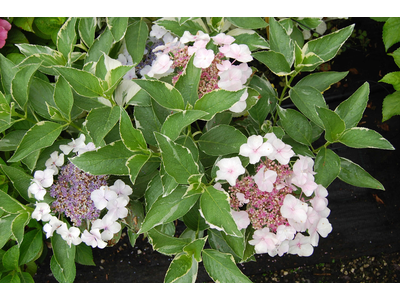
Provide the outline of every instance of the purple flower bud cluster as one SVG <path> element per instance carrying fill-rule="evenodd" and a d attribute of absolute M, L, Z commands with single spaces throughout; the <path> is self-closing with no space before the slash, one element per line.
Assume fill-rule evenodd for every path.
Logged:
<path fill-rule="evenodd" d="M 107 185 L 108 175 L 99 175 L 97 176 L 86 173 L 75 166 L 71 163 L 69 163 L 62 167 L 57 180 L 50 188 L 50 196 L 56 199 L 51 206 L 52 210 L 65 214 L 65 216 L 69 217 L 74 226 L 80 226 L 83 220 L 93 220 L 98 218 L 100 214 L 100 210 L 97 209 L 91 199 L 91 193 L 102 186 Z"/>
<path fill-rule="evenodd" d="M 264 227 L 268 227 L 272 232 L 276 232 L 279 225 L 288 225 L 288 220 L 281 215 L 280 210 L 286 195 L 292 193 L 293 187 L 290 183 L 290 178 L 293 172 L 288 165 L 282 165 L 273 160 L 266 158 L 261 162 L 257 168 L 257 172 L 265 166 L 265 170 L 271 170 L 277 173 L 277 175 L 274 187 L 271 192 L 263 191 L 260 190 L 252 176 L 247 176 L 237 181 L 235 186 L 231 186 L 229 189 L 231 200 L 231 208 L 237 211 L 246 204 L 246 210 L 254 229 L 261 229 Z M 243 197 L 247 200 L 243 203 Z"/>

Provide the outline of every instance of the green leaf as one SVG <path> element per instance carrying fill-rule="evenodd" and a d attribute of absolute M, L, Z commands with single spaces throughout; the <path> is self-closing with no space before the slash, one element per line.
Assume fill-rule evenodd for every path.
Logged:
<path fill-rule="evenodd" d="M 23 265 L 27 263 L 36 259 L 42 253 L 43 249 L 43 241 L 42 237 L 43 235 L 42 230 L 38 229 L 35 229 L 30 231 L 25 234 L 24 239 L 20 246 L 20 250 L 19 265 Z"/>
<path fill-rule="evenodd" d="M 133 65 L 138 64 L 142 59 L 144 52 L 148 35 L 148 29 L 147 25 L 145 21 L 141 19 L 141 20 L 134 23 L 129 26 L 126 31 L 126 35 L 125 39 L 128 52 L 132 56 Z"/>
<path fill-rule="evenodd" d="M 162 159 L 166 172 L 175 179 L 178 183 L 183 184 L 187 184 L 190 176 L 195 174 L 199 174 L 199 168 L 198 164 L 194 161 L 193 157 L 189 149 L 174 142 L 169 138 L 161 133 L 155 132 L 154 134 L 159 146 L 161 153 Z"/>
<path fill-rule="evenodd" d="M 11 92 L 12 96 L 22 110 L 26 112 L 26 106 L 28 101 L 29 91 L 31 80 L 34 73 L 36 72 L 40 65 L 38 64 L 33 64 L 31 65 L 27 65 L 20 68 L 15 75 L 11 83 Z"/>
<path fill-rule="evenodd" d="M 135 123 L 137 128 L 141 131 L 147 143 L 153 146 L 158 145 L 155 138 L 153 132 L 161 132 L 161 123 L 156 114 L 153 106 L 137 106 L 134 110 Z"/>
<path fill-rule="evenodd" d="M 278 110 L 279 117 L 283 127 L 288 135 L 293 139 L 298 142 L 304 145 L 310 146 L 312 142 L 312 127 L 308 119 L 304 115 L 297 111 L 292 109 L 283 109 L 278 106 Z"/>
<path fill-rule="evenodd" d="M 2 259 L 3 268 L 6 270 L 18 270 L 19 264 L 18 264 L 20 252 L 19 250 L 19 246 L 18 245 L 14 245 L 5 252 Z"/>
<path fill-rule="evenodd" d="M 195 259 L 197 262 L 201 262 L 202 260 L 201 253 L 203 249 L 208 238 L 208 236 L 206 236 L 206 237 L 193 240 L 191 243 L 186 246 L 185 246 L 183 250 L 187 253 L 193 255 Z"/>
<path fill-rule="evenodd" d="M 357 126 L 363 115 L 363 113 L 366 107 L 368 102 L 369 90 L 369 85 L 367 81 L 358 89 L 346 100 L 341 103 L 335 110 L 335 111 L 346 124 L 346 129 L 351 128 Z"/>
<path fill-rule="evenodd" d="M 82 265 L 89 266 L 94 266 L 96 265 L 93 260 L 93 257 L 92 248 L 83 243 L 81 243 L 76 246 L 75 261 L 76 262 Z"/>
<path fill-rule="evenodd" d="M 111 32 L 116 42 L 120 41 L 124 36 L 127 29 L 129 17 L 107 17 L 107 25 Z"/>
<path fill-rule="evenodd" d="M 329 71 L 327 72 L 323 72 L 313 73 L 308 75 L 300 80 L 296 85 L 297 86 L 311 86 L 315 88 L 322 93 L 323 92 L 329 89 L 331 85 L 338 82 L 347 76 L 348 72 L 339 72 Z"/>
<path fill-rule="evenodd" d="M 68 67 L 64 67 L 58 66 L 59 67 L 54 67 L 68 82 L 71 86 L 79 95 L 90 98 L 93 97 L 99 97 L 103 96 L 103 90 L 101 80 L 97 77 L 89 72 L 73 68 Z"/>
<path fill-rule="evenodd" d="M 193 195 L 189 197 L 183 198 L 183 196 L 186 191 L 186 186 L 179 185 L 170 195 L 164 197 L 161 195 L 151 207 L 147 213 L 138 234 L 146 232 L 158 225 L 165 224 L 175 220 L 185 215 L 191 208 L 195 203 L 199 197 L 199 195 Z"/>
<path fill-rule="evenodd" d="M 175 87 L 181 94 L 185 102 L 190 104 L 193 106 L 198 99 L 199 99 L 198 90 L 202 69 L 198 68 L 193 65 L 194 54 L 190 59 L 185 68 L 179 77 L 177 82 L 175 83 Z"/>
<path fill-rule="evenodd" d="M 231 254 L 222 253 L 216 250 L 212 249 L 204 249 L 202 253 L 203 261 L 204 266 L 207 272 L 214 282 L 229 283 L 252 283 L 239 269 L 235 263 L 233 258 Z"/>
<path fill-rule="evenodd" d="M 12 235 L 12 232 L 11 225 L 15 217 L 15 215 L 9 215 L 7 216 L 2 216 L 0 219 L 0 233 L 1 231 L 0 238 L 0 246 L 2 249 L 7 242 L 8 242 Z M 1 255 L 0 257 L 1 259 Z M 1 264 L 1 260 L 0 262 Z"/>
<path fill-rule="evenodd" d="M 11 87 L 12 81 L 19 69 L 12 61 L 5 57 L 0 53 L 0 67 L 1 81 L 3 89 L 6 94 L 11 94 Z"/>
<path fill-rule="evenodd" d="M 168 116 L 165 121 L 161 128 L 161 133 L 167 136 L 172 140 L 176 140 L 180 134 L 182 130 L 191 124 L 207 114 L 207 112 L 195 110 L 185 110 L 183 111 L 177 112 Z"/>
<path fill-rule="evenodd" d="M 34 203 L 36 202 L 36 199 L 28 197 L 28 189 L 33 178 L 33 177 L 24 172 L 23 170 L 9 166 L 1 164 L 0 166 L 2 170 L 9 178 L 14 187 L 18 192 L 26 201 Z"/>
<path fill-rule="evenodd" d="M 307 56 L 307 53 L 313 53 L 325 61 L 325 62 L 335 57 L 341 47 L 350 36 L 353 31 L 355 25 L 354 24 L 329 34 L 316 39 L 314 39 L 305 44 L 304 49 L 306 50 L 305 53 Z"/>
<path fill-rule="evenodd" d="M 339 179 L 351 185 L 364 188 L 370 188 L 374 189 L 385 190 L 383 186 L 379 181 L 374 178 L 367 172 L 361 167 L 353 162 L 345 158 L 341 157 L 341 170 L 339 175 Z"/>
<path fill-rule="evenodd" d="M 67 18 L 63 17 L 35 17 L 33 22 L 37 27 L 40 31 L 46 35 L 50 36 L 59 31 L 59 30 Z"/>
<path fill-rule="evenodd" d="M 157 228 L 153 228 L 148 231 L 148 235 L 149 243 L 152 245 L 153 249 L 165 255 L 176 255 L 182 252 L 184 247 L 190 243 L 192 239 L 186 238 L 179 238 L 171 236 L 161 232 Z"/>
<path fill-rule="evenodd" d="M 399 68 L 400 68 L 400 48 L 398 48 L 394 51 L 392 52 L 394 53 L 388 53 L 388 55 L 393 57 L 394 61 Z"/>
<path fill-rule="evenodd" d="M 213 229 L 209 229 L 208 232 L 210 246 L 214 249 L 224 253 L 228 253 L 232 254 L 236 262 L 242 261 L 246 243 L 245 236 L 241 237 L 236 237 L 224 234 L 224 232 Z"/>
<path fill-rule="evenodd" d="M 238 44 L 246 44 L 249 48 L 250 51 L 253 51 L 261 49 L 268 49 L 271 47 L 270 46 L 267 40 L 266 40 L 259 34 L 256 31 L 252 30 L 238 28 L 234 28 L 236 29 L 231 30 L 226 34 L 232 36 L 235 38 L 235 43 Z"/>
<path fill-rule="evenodd" d="M 125 147 L 122 141 L 117 141 L 107 145 L 95 151 L 86 152 L 69 160 L 77 167 L 85 172 L 89 173 L 93 175 L 129 175 L 129 170 L 126 165 L 126 161 L 132 156 L 132 152 Z"/>
<path fill-rule="evenodd" d="M 205 94 L 199 99 L 195 102 L 194 109 L 197 110 L 204 111 L 209 114 L 201 118 L 204 120 L 212 120 L 213 116 L 230 108 L 239 101 L 241 97 L 244 93 L 246 89 L 242 89 L 238 91 L 228 91 L 220 89 Z"/>
<path fill-rule="evenodd" d="M 265 65 L 274 73 L 279 76 L 283 76 L 288 75 L 292 73 L 291 67 L 287 61 L 284 55 L 281 53 L 270 50 L 268 51 L 261 51 L 253 53 L 252 54 L 253 57 Z"/>
<path fill-rule="evenodd" d="M 19 28 L 21 28 L 26 31 L 33 32 L 34 32 L 32 26 L 34 19 L 34 17 L 15 17 L 13 20 L 13 25 L 14 25 Z"/>
<path fill-rule="evenodd" d="M 28 44 L 18 44 L 16 45 L 19 49 L 21 53 L 22 53 L 27 57 L 24 61 L 19 64 L 19 66 L 30 64 L 36 64 L 34 63 L 40 64 L 39 70 L 51 75 L 56 75 L 51 68 L 54 65 L 65 65 L 67 61 L 66 61 L 61 52 L 55 50 L 46 46 Z"/>
<path fill-rule="evenodd" d="M 37 113 L 44 118 L 49 119 L 51 118 L 48 107 L 56 107 L 54 100 L 54 85 L 50 83 L 36 77 L 32 77 L 32 80 L 30 85 L 29 96 L 29 103 L 33 110 Z"/>
<path fill-rule="evenodd" d="M 194 231 L 199 232 L 200 232 L 208 228 L 209 228 L 209 226 L 201 215 L 199 211 L 199 202 L 196 202 L 194 206 L 192 207 L 188 213 L 184 215 L 183 220 L 186 226 Z"/>
<path fill-rule="evenodd" d="M 345 122 L 341 119 L 337 113 L 327 108 L 321 107 L 316 107 L 317 112 L 324 125 L 325 131 L 325 138 L 328 142 L 333 143 L 337 141 L 346 128 Z"/>
<path fill-rule="evenodd" d="M 148 154 L 135 154 L 128 159 L 126 163 L 126 165 L 129 171 L 129 176 L 132 183 L 133 185 L 140 171 L 145 164 L 150 158 L 151 157 L 151 153 Z"/>
<path fill-rule="evenodd" d="M 147 144 L 145 139 L 142 133 L 139 129 L 134 128 L 131 120 L 127 112 L 121 107 L 120 122 L 120 133 L 121 139 L 128 150 L 135 151 L 147 149 Z"/>
<path fill-rule="evenodd" d="M 17 148 L 14 154 L 9 160 L 9 162 L 16 162 L 26 157 L 37 150 L 51 146 L 60 134 L 64 126 L 62 125 L 48 121 L 41 121 L 37 123 L 27 131 L 18 147 Z"/>
<path fill-rule="evenodd" d="M 105 90 L 105 95 L 111 96 L 114 92 L 114 91 L 119 85 L 123 77 L 127 72 L 131 70 L 133 66 L 130 65 L 126 66 L 122 65 L 112 69 L 106 74 L 105 79 L 107 83 L 108 87 L 106 91 Z"/>
<path fill-rule="evenodd" d="M 212 128 L 207 132 L 201 136 L 198 142 L 200 149 L 205 153 L 209 155 L 216 156 L 224 155 L 234 153 L 238 153 L 241 145 L 247 143 L 247 137 L 240 131 L 232 126 L 228 125 L 221 124 Z"/>
<path fill-rule="evenodd" d="M 277 102 L 277 92 L 272 86 L 268 79 L 254 75 L 251 79 L 249 86 L 259 92 L 261 96 L 257 102 L 249 111 L 250 116 L 260 125 L 262 125 L 270 112 L 273 111 Z"/>
<path fill-rule="evenodd" d="M 172 282 L 181 283 L 193 283 L 196 281 L 198 264 L 196 260 L 191 255 L 184 253 L 180 253 L 173 259 L 166 273 L 164 281 L 166 283 L 174 283 Z"/>
<path fill-rule="evenodd" d="M 205 218 L 206 222 L 224 231 L 226 234 L 241 237 L 242 233 L 238 229 L 236 224 L 230 212 L 229 196 L 226 192 L 215 189 L 213 186 L 207 186 L 205 190 L 200 199 L 200 209 L 203 217 Z"/>
<path fill-rule="evenodd" d="M 388 120 L 395 115 L 400 115 L 400 91 L 397 91 L 385 97 L 383 101 L 382 113 L 383 117 L 382 118 L 382 122 L 384 122 Z"/>
<path fill-rule="evenodd" d="M 57 81 L 55 85 L 54 94 L 54 101 L 57 107 L 61 113 L 67 120 L 71 120 L 71 112 L 74 102 L 73 94 L 71 88 L 68 83 L 64 78 L 60 76 Z"/>
<path fill-rule="evenodd" d="M 313 87 L 309 86 L 299 86 L 295 85 L 289 92 L 289 96 L 295 105 L 303 114 L 317 125 L 322 128 L 324 128 L 324 125 L 322 121 L 319 117 L 316 111 L 316 106 L 322 107 L 326 107 L 325 99 L 319 91 Z"/>
<path fill-rule="evenodd" d="M 110 107 L 106 106 L 104 107 L 96 108 L 90 111 L 86 119 L 86 127 L 90 136 L 92 137 L 94 143 L 97 147 L 100 146 L 104 138 L 114 126 L 120 118 L 120 110 L 119 106 Z"/>
<path fill-rule="evenodd" d="M 266 28 L 268 25 L 262 18 L 258 17 L 228 17 L 227 20 L 236 26 L 239 27 L 247 29 L 251 29 Z"/>
<path fill-rule="evenodd" d="M 78 27 L 78 31 L 81 39 L 86 45 L 86 46 L 90 48 L 93 45 L 95 36 L 96 24 L 96 18 L 94 17 L 84 17 L 79 19 Z"/>
<path fill-rule="evenodd" d="M 340 173 L 341 169 L 341 164 L 340 157 L 335 153 L 331 150 L 323 147 L 318 153 L 315 159 L 314 171 L 316 172 L 315 177 L 315 183 L 320 184 L 326 188 L 329 186 Z"/>
<path fill-rule="evenodd" d="M 1 209 L 6 212 L 12 214 L 16 214 L 22 212 L 26 210 L 25 206 L 15 199 L 0 189 L 0 209 Z"/>
<path fill-rule="evenodd" d="M 179 111 L 184 109 L 184 101 L 182 96 L 178 90 L 174 87 L 168 83 L 156 80 L 135 80 L 135 82 L 142 88 L 159 104 L 164 107 L 168 109 L 175 110 Z"/>
<path fill-rule="evenodd" d="M 385 50 L 388 51 L 391 46 L 398 42 L 400 42 L 400 37 L 398 33 L 399 32 L 400 24 L 400 17 L 390 17 L 385 23 L 383 27 L 382 36 L 385 47 Z"/>
<path fill-rule="evenodd" d="M 84 65 L 90 62 L 97 62 L 101 56 L 105 54 L 108 55 L 111 49 L 114 44 L 114 39 L 112 34 L 108 27 L 106 27 L 104 31 L 97 37 L 93 44 L 90 48 L 85 59 Z"/>
<path fill-rule="evenodd" d="M 50 262 L 50 267 L 53 274 L 56 279 L 61 283 L 72 283 L 74 280 L 76 275 L 75 258 L 75 245 L 71 244 L 71 247 L 65 242 L 59 234 L 54 234 L 51 238 L 51 242 L 53 251 L 53 255 Z"/>
<path fill-rule="evenodd" d="M 400 90 L 400 71 L 395 71 L 397 72 L 392 72 L 385 75 L 379 82 L 382 82 L 393 85 L 393 86 L 396 91 Z"/>
<path fill-rule="evenodd" d="M 188 20 L 185 22 L 183 24 L 176 19 L 175 20 L 167 19 L 163 19 L 156 20 L 155 24 L 162 26 L 167 30 L 179 36 L 183 35 L 185 31 L 189 31 L 192 35 L 196 35 L 199 30 L 204 32 L 208 31 L 202 26 L 201 22 L 195 22 L 198 20 L 192 21 L 193 20 Z"/>
<path fill-rule="evenodd" d="M 16 216 L 11 225 L 12 233 L 19 245 L 20 247 L 20 245 L 24 239 L 24 233 L 25 227 L 30 219 L 30 215 L 31 214 L 26 211 L 22 212 Z"/>
<path fill-rule="evenodd" d="M 384 138 L 377 132 L 373 130 L 367 128 L 359 127 L 355 127 L 345 131 L 342 135 L 338 141 L 344 144 L 349 147 L 356 148 L 373 148 L 389 150 L 395 150 L 392 144 Z"/>
<path fill-rule="evenodd" d="M 269 42 L 271 50 L 277 53 L 281 53 L 285 58 L 288 64 L 289 68 L 292 66 L 295 58 L 295 53 L 294 55 L 295 47 L 293 41 L 287 33 L 284 27 L 278 22 L 274 18 L 270 18 L 269 21 Z"/>
<path fill-rule="evenodd" d="M 77 37 L 76 33 L 75 26 L 77 19 L 78 18 L 72 17 L 74 18 L 69 18 L 63 25 L 60 29 L 57 35 L 57 39 L 56 43 L 58 51 L 60 51 L 63 55 L 66 60 L 69 61 L 71 60 L 71 54 L 76 43 Z"/>

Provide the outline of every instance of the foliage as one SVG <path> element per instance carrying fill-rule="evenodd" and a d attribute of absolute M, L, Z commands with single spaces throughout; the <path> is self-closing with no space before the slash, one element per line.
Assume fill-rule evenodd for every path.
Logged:
<path fill-rule="evenodd" d="M 382 110 L 382 122 L 389 120 L 392 117 L 396 115 L 400 115 L 400 75 L 400 71 L 395 71 L 387 74 L 379 81 L 392 85 L 395 90 L 394 93 L 388 95 L 384 98 Z M 390 17 L 388 18 L 372 18 L 376 20 L 376 21 L 385 22 L 383 28 L 382 37 L 386 52 L 393 46 L 400 41 L 398 32 L 400 27 L 400 18 L 396 17 Z M 397 66 L 400 67 L 400 48 L 398 48 L 391 53 L 387 54 L 392 56 Z"/>
<path fill-rule="evenodd" d="M 366 82 L 350 97 L 333 110 L 327 106 L 322 92 L 346 76 L 347 72 L 315 72 L 318 66 L 334 58 L 353 30 L 353 25 L 306 42 L 296 24 L 290 19 L 234 18 L 207 18 L 67 18 L 13 18 L 12 25 L 36 34 L 36 39 L 7 40 L 11 50 L 0 55 L 0 126 L 1 130 L 0 191 L 0 274 L 1 282 L 31 282 L 36 269 L 35 261 L 46 253 L 46 242 L 51 243 L 52 253 L 50 268 L 59 282 L 73 282 L 76 274 L 75 263 L 93 265 L 91 247 L 113 246 L 119 240 L 122 231 L 126 230 L 132 246 L 142 233 L 158 252 L 174 257 L 165 277 L 165 282 L 195 282 L 200 261 L 212 279 L 218 282 L 249 282 L 235 264 L 252 260 L 261 247 L 256 245 L 253 226 L 240 229 L 231 212 L 233 195 L 227 192 L 229 187 L 221 173 L 225 162 L 237 156 L 249 174 L 255 173 L 256 167 L 242 151 L 242 145 L 250 145 L 250 136 L 261 137 L 261 143 L 271 143 L 275 138 L 293 153 L 288 161 L 279 163 L 293 169 L 296 163 L 315 160 L 314 170 L 308 172 L 323 191 L 336 178 L 355 186 L 384 189 L 382 185 L 360 166 L 349 160 L 338 156 L 329 146 L 336 142 L 355 148 L 373 148 L 393 150 L 393 146 L 375 131 L 357 127 L 368 102 L 369 86 Z M 70 212 L 61 207 L 60 198 L 66 191 L 55 192 L 63 177 L 70 178 L 68 189 L 72 190 L 76 182 L 88 184 L 70 199 L 77 200 L 94 180 L 107 180 L 107 184 L 91 187 L 90 193 Z M 248 67 L 254 58 L 286 82 L 280 90 L 273 87 L 265 76 L 254 67 Z M 223 53 L 210 38 L 221 33 L 234 38 L 237 45 L 246 45 Z M 81 223 L 73 218 L 89 206 L 98 214 Z M 218 66 L 228 61 L 232 72 L 226 79 Z M 176 235 L 176 220 L 187 229 Z M 299 197 L 308 203 L 313 199 L 300 193 Z M 291 100 L 297 109 L 283 108 Z M 297 240 L 310 238 L 304 233 Z M 264 35 L 266 27 L 270 33 L 267 39 Z M 298 80 L 299 73 L 309 74 Z M 188 47 L 178 47 L 185 40 Z M 154 49 L 162 51 L 155 58 Z"/>

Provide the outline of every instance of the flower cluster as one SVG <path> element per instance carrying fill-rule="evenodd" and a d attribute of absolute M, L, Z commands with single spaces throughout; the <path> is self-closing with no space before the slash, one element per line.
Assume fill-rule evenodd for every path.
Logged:
<path fill-rule="evenodd" d="M 9 30 L 11 29 L 11 24 L 7 21 L 3 19 L 0 19 L 0 49 L 4 47 L 4 45 L 5 45 Z"/>
<path fill-rule="evenodd" d="M 177 75 L 173 77 L 172 83 L 175 84 L 192 56 L 194 56 L 193 63 L 195 67 L 202 69 L 199 85 L 198 92 L 200 98 L 206 93 L 210 92 L 217 89 L 222 89 L 230 91 L 237 91 L 245 87 L 245 84 L 252 73 L 251 68 L 246 64 L 253 59 L 250 50 L 247 45 L 234 43 L 234 37 L 221 33 L 211 37 L 207 34 L 200 31 L 193 35 L 187 31 L 179 39 L 162 27 L 157 25 L 153 25 L 145 52 L 144 60 L 133 69 L 125 75 L 124 79 L 128 79 L 137 78 L 137 75 L 152 77 L 158 79 L 176 71 Z M 240 100 L 229 109 L 233 112 L 238 113 L 245 111 L 246 105 L 246 100 L 248 96 L 247 90 L 242 96 Z M 132 65 L 132 59 L 125 47 L 123 48 L 117 59 L 124 65 Z M 216 55 L 213 50 L 207 48 L 210 42 L 217 46 L 219 51 Z"/>
<path fill-rule="evenodd" d="M 93 175 L 86 173 L 75 166 L 70 162 L 64 165 L 64 156 L 71 153 L 79 155 L 87 151 L 92 151 L 96 149 L 93 143 L 85 144 L 85 137 L 83 133 L 78 139 L 72 141 L 66 145 L 61 145 L 60 150 L 64 153 L 53 152 L 45 164 L 47 169 L 35 171 L 33 179 L 28 189 L 28 193 L 37 199 L 32 217 L 39 221 L 48 222 L 43 227 L 47 238 L 51 237 L 56 231 L 71 247 L 71 244 L 77 245 L 83 242 L 89 246 L 103 248 L 107 245 L 107 241 L 111 240 L 114 234 L 121 230 L 121 225 L 118 220 L 126 217 L 128 213 L 126 206 L 129 201 L 129 196 L 132 192 L 131 188 L 120 179 L 116 180 L 112 186 L 107 186 L 108 175 Z M 50 194 L 55 200 L 49 204 L 43 200 L 47 192 L 46 188 L 49 188 Z M 62 214 L 71 221 L 73 227 L 60 219 Z M 52 179 L 54 175 L 58 175 L 56 180 Z"/>
<path fill-rule="evenodd" d="M 319 236 L 325 237 L 331 232 L 332 227 L 327 218 L 330 213 L 327 197 L 328 193 L 324 187 L 315 183 L 313 170 L 314 162 L 311 158 L 299 155 L 297 160 L 291 165 L 289 161 L 296 156 L 290 145 L 285 144 L 272 133 L 268 133 L 264 137 L 254 135 L 249 137 L 246 144 L 241 145 L 239 155 L 249 158 L 249 163 L 255 165 L 256 173 L 251 176 L 247 174 L 239 179 L 239 176 L 245 174 L 246 170 L 242 165 L 239 157 L 223 158 L 216 165 L 219 169 L 216 174 L 216 180 L 226 180 L 230 185 L 229 189 L 230 201 L 232 215 L 239 229 L 247 228 L 251 224 L 255 231 L 249 244 L 254 245 L 257 254 L 267 253 L 271 256 L 277 255 L 281 256 L 286 253 L 302 256 L 310 256 L 313 252 L 313 247 L 318 246 Z M 218 182 L 216 188 L 221 188 Z"/>

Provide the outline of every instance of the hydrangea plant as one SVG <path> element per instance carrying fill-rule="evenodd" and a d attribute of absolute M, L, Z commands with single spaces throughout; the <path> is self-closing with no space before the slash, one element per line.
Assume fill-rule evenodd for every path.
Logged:
<path fill-rule="evenodd" d="M 38 44 L 17 44 L 20 60 L 0 54 L 1 91 L 0 96 L 1 160 L 0 219 L 0 275 L 3 282 L 32 282 L 37 259 L 44 253 L 46 242 L 52 245 L 50 268 L 59 282 L 73 282 L 76 274 L 75 263 L 93 266 L 92 249 L 116 245 L 125 230 L 132 246 L 142 234 L 157 252 L 174 257 L 165 276 L 165 282 L 195 282 L 200 261 L 214 282 L 250 282 L 235 264 L 256 260 L 254 254 L 311 256 L 321 237 L 326 238 L 333 229 L 329 221 L 328 186 L 337 178 L 349 184 L 367 188 L 384 189 L 382 185 L 360 166 L 349 160 L 338 156 L 329 146 L 336 142 L 355 148 L 373 148 L 393 150 L 393 146 L 377 132 L 357 126 L 367 105 L 369 87 L 367 82 L 332 111 L 326 104 L 323 93 L 333 84 L 344 78 L 348 72 L 316 72 L 318 66 L 334 57 L 353 31 L 353 25 L 314 39 L 305 40 L 299 25 L 303 21 L 307 29 L 318 28 L 320 18 L 212 18 L 68 18 L 54 36 L 54 47 Z M 262 71 L 255 67 L 261 65 L 284 79 L 284 87 L 274 87 Z M 295 108 L 284 106 L 291 101 Z"/>

